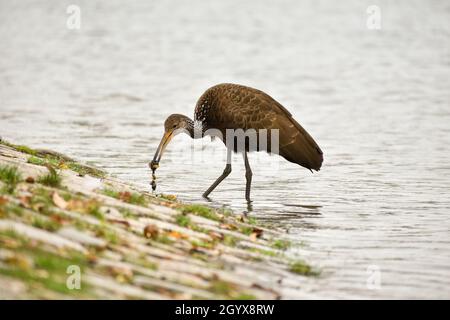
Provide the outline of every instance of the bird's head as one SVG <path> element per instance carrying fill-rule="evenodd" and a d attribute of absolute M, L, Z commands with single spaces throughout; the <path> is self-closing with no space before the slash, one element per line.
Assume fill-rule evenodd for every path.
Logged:
<path fill-rule="evenodd" d="M 162 155 L 164 151 L 168 144 L 174 136 L 182 132 L 184 132 L 191 135 L 193 128 L 193 121 L 186 116 L 179 114 L 172 114 L 165 120 L 164 127 L 164 134 L 158 147 L 155 153 L 153 160 L 150 164 L 151 169 L 154 171 L 158 166 Z"/>
<path fill-rule="evenodd" d="M 170 132 L 177 130 L 178 132 L 176 133 L 180 133 L 184 128 L 184 130 L 188 130 L 191 128 L 192 124 L 192 120 L 186 116 L 179 114 L 171 114 L 165 121 L 164 125 L 165 131 L 165 133 Z"/>

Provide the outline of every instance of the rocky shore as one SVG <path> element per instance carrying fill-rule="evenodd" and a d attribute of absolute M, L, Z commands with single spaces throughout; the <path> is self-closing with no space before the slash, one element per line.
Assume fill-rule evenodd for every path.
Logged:
<path fill-rule="evenodd" d="M 308 297 L 301 289 L 305 277 L 316 277 L 320 272 L 300 259 L 288 258 L 284 253 L 289 247 L 298 245 L 284 239 L 282 231 L 263 225 L 254 219 L 225 210 L 219 210 L 199 205 L 181 203 L 172 195 L 156 195 L 138 190 L 132 185 L 109 176 L 99 169 L 82 164 L 64 155 L 47 150 L 39 150 L 0 141 L 0 299 L 271 299 Z"/>

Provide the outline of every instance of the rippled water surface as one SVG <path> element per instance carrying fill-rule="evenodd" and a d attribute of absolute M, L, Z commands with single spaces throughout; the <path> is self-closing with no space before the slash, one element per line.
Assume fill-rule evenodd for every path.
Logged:
<path fill-rule="evenodd" d="M 450 27 L 450 6 L 448 1 L 380 1 L 382 30 L 368 30 L 366 25 L 368 1 L 237 1 L 132 1 L 81 1 L 81 30 L 67 30 L 66 1 L 0 1 L 0 134 L 3 138 L 28 145 L 54 149 L 104 168 L 119 177 L 149 189 L 148 163 L 162 135 L 162 122 L 172 112 L 193 115 L 194 104 L 204 90 L 217 83 L 232 82 L 253 86 L 265 91 L 282 103 L 311 134 L 324 151 L 325 160 L 321 172 L 313 174 L 297 165 L 263 154 L 249 154 L 253 170 L 253 216 L 288 229 L 288 237 L 304 244 L 287 253 L 300 254 L 324 271 L 320 279 L 306 279 L 298 285 L 300 297 L 353 298 L 450 298 L 450 150 Z M 225 149 L 220 142 L 193 141 L 186 136 L 177 136 L 164 156 L 158 174 L 158 191 L 173 194 L 186 201 L 205 202 L 201 195 L 225 167 Z M 248 210 L 244 195 L 245 182 L 242 156 L 236 155 L 233 161 L 233 171 L 211 196 L 212 205 L 232 207 L 237 213 Z"/>

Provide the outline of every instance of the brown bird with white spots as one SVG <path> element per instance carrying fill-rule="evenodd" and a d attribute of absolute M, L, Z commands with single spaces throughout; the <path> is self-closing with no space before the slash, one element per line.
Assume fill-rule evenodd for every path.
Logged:
<path fill-rule="evenodd" d="M 289 161 L 311 170 L 319 171 L 323 161 L 323 153 L 315 141 L 301 125 L 295 120 L 287 109 L 267 94 L 259 90 L 241 85 L 233 84 L 220 84 L 207 89 L 199 99 L 195 109 L 194 120 L 180 114 L 172 114 L 164 121 L 165 133 L 150 164 L 153 174 L 158 167 L 162 155 L 170 140 L 177 134 L 183 131 L 193 138 L 200 138 L 207 135 L 219 137 L 224 143 L 227 148 L 227 164 L 221 176 L 204 192 L 203 196 L 207 197 L 231 172 L 231 152 L 239 152 L 243 154 L 246 171 L 246 190 L 245 194 L 246 200 L 250 202 L 250 193 L 252 174 L 247 153 L 251 151 L 277 151 L 272 140 L 261 134 L 263 129 L 268 131 L 278 129 L 278 151 L 280 155 Z M 227 135 L 230 129 L 234 132 L 255 132 L 256 144 L 250 142 L 250 135 L 245 135 L 243 144 L 236 143 L 240 137 Z M 267 139 L 267 143 L 261 143 L 263 139 Z M 257 148 L 262 145 L 266 146 L 263 148 Z M 157 184 L 152 184 L 154 189 Z"/>

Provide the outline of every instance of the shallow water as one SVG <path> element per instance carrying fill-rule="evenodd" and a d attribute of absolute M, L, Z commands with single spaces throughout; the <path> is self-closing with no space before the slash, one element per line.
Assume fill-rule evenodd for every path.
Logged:
<path fill-rule="evenodd" d="M 81 1 L 81 30 L 66 29 L 66 5 L 58 1 L 40 1 L 0 2 L 0 134 L 3 138 L 28 145 L 54 149 L 104 168 L 117 176 L 149 189 L 150 173 L 147 165 L 162 136 L 162 124 L 166 116 L 174 112 L 192 115 L 196 100 L 207 87 L 222 82 L 240 83 L 264 90 L 288 108 L 324 150 L 325 161 L 321 171 L 313 174 L 298 166 L 265 154 L 250 154 L 253 173 L 253 216 L 286 228 L 291 239 L 304 243 L 301 249 L 293 249 L 288 253 L 301 254 L 324 271 L 320 279 L 306 279 L 291 289 L 301 288 L 298 297 L 353 298 L 450 298 L 450 202 L 449 198 L 450 176 L 450 90 L 450 5 L 445 1 L 380 1 L 382 29 L 377 32 L 366 28 L 366 9 L 373 2 L 355 1 L 338 4 L 334 1 L 236 1 L 149 2 Z M 204 202 L 200 195 L 221 173 L 225 165 L 225 150 L 219 141 L 194 141 L 185 136 L 177 136 L 169 147 L 157 172 L 159 192 L 175 194 L 182 200 Z M 233 172 L 211 195 L 212 205 L 232 207 L 237 213 L 248 210 L 244 195 L 245 182 L 242 156 L 236 155 L 233 161 Z"/>

